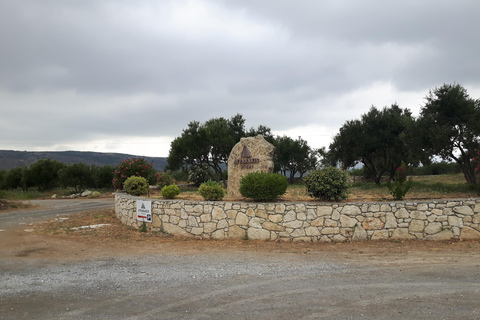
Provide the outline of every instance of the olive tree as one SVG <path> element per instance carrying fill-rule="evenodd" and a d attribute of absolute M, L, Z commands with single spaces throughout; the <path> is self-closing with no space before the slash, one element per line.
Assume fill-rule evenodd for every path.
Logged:
<path fill-rule="evenodd" d="M 425 98 L 426 102 L 422 107 L 419 116 L 416 136 L 419 140 L 418 144 L 422 146 L 425 153 L 431 157 L 438 156 L 445 160 L 454 160 L 461 168 L 465 178 L 468 183 L 474 184 L 478 183 L 472 158 L 475 154 L 475 149 L 478 148 L 480 141 L 480 100 L 471 98 L 464 87 L 458 84 L 444 84 L 443 86 L 430 90 L 428 94 Z"/>

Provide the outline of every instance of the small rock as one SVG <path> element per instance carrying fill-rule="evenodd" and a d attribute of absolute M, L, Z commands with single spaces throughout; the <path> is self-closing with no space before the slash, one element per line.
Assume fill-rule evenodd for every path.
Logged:
<path fill-rule="evenodd" d="M 89 196 L 92 192 L 88 190 L 86 190 L 82 193 L 81 194 L 80 196 L 82 197 L 86 197 Z"/>

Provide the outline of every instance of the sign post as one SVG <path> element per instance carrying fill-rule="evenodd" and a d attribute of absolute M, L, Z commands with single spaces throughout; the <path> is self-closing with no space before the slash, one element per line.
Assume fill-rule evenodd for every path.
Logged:
<path fill-rule="evenodd" d="M 137 200 L 136 202 L 137 216 L 137 220 L 139 221 L 148 222 L 152 222 L 151 201 L 141 200 Z"/>

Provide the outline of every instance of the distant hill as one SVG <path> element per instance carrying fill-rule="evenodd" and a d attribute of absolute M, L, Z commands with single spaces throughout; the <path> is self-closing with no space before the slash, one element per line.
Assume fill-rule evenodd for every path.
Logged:
<path fill-rule="evenodd" d="M 144 157 L 126 154 L 76 151 L 46 152 L 20 151 L 0 150 L 0 170 L 10 169 L 16 167 L 24 167 L 32 164 L 41 159 L 48 159 L 57 160 L 65 164 L 84 163 L 90 165 L 98 165 L 96 166 L 111 165 L 115 166 L 129 158 L 144 158 L 148 163 L 154 162 L 154 168 L 158 171 L 162 171 L 167 163 L 166 157 Z"/>

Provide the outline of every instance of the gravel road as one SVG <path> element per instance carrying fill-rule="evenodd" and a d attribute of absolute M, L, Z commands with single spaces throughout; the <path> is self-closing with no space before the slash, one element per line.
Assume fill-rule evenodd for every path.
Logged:
<path fill-rule="evenodd" d="M 33 207 L 26 210 L 22 210 L 4 213 L 0 213 L 0 230 L 10 230 L 18 228 L 22 226 L 53 218 L 59 215 L 67 215 L 83 211 L 114 207 L 115 203 L 115 198 L 99 198 L 97 199 L 56 199 L 36 200 L 22 201 L 25 203 L 32 205 Z"/>
<path fill-rule="evenodd" d="M 480 319 L 480 244 L 476 242 L 462 244 L 468 251 L 448 252 L 444 251 L 414 252 L 407 248 L 400 253 L 382 255 L 354 253 L 348 245 L 339 246 L 339 251 L 322 251 L 323 243 L 304 251 L 302 244 L 287 244 L 278 249 L 263 250 L 261 246 L 248 246 L 240 248 L 213 241 L 199 244 L 193 242 L 177 243 L 173 241 L 159 244 L 139 243 L 125 243 L 125 253 L 109 243 L 89 245 L 75 240 L 43 236 L 31 236 L 6 230 L 9 241 L 0 248 L 0 319 L 437 319 Z M 378 252 L 382 251 L 382 244 L 378 243 Z"/>

